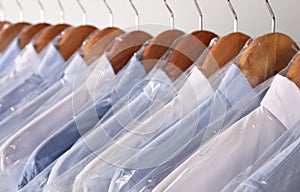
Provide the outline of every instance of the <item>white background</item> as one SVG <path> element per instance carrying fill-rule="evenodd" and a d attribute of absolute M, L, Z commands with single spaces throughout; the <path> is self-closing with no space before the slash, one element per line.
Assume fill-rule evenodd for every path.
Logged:
<path fill-rule="evenodd" d="M 253 37 L 270 32 L 271 32 L 271 18 L 263 0 L 231 0 L 239 17 L 239 31 L 246 33 Z M 200 5 L 204 16 L 204 28 L 220 35 L 224 35 L 233 31 L 233 18 L 225 0 L 199 0 Z M 276 31 L 285 33 L 291 36 L 295 41 L 300 42 L 300 0 L 269 0 L 276 15 Z M 170 23 L 170 18 L 166 8 L 162 0 L 133 0 L 139 11 L 141 24 L 157 24 L 166 25 L 165 30 Z M 176 28 L 189 32 L 196 30 L 198 27 L 198 18 L 196 9 L 194 5 L 194 0 L 168 0 L 170 6 L 173 10 L 175 15 L 175 24 Z M 88 23 L 96 26 L 99 28 L 103 28 L 109 25 L 109 15 L 102 0 L 81 0 L 87 12 L 87 17 Z M 107 0 L 113 10 L 115 18 L 115 26 L 122 28 L 126 28 L 135 24 L 134 12 L 130 6 L 129 0 Z M 82 21 L 81 12 L 76 0 L 61 0 L 65 8 L 66 22 L 75 25 L 79 25 Z M 24 8 L 24 20 L 32 23 L 36 23 L 40 21 L 40 9 L 36 0 L 19 0 L 22 4 Z M 46 21 L 54 24 L 60 22 L 60 17 L 59 8 L 56 0 L 41 0 L 46 10 Z M 15 0 L 1 0 L 5 10 L 5 19 L 12 22 L 18 21 L 18 8 Z M 154 35 L 160 31 L 149 28 L 144 29 Z"/>

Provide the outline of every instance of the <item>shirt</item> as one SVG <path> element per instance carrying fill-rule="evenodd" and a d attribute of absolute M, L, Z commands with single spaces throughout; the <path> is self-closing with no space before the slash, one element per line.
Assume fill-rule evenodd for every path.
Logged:
<path fill-rule="evenodd" d="M 237 189 L 233 191 L 237 192 L 241 191 L 246 192 L 271 192 L 275 191 L 282 192 L 298 192 L 300 187 L 299 182 L 299 163 L 298 161 L 300 157 L 300 140 L 299 138 L 283 151 L 270 161 L 258 170 L 245 181 L 237 187 Z"/>
<path fill-rule="evenodd" d="M 125 177 L 130 179 L 128 183 L 119 183 L 123 185 L 116 187 L 111 186 L 110 190 L 116 190 L 117 188 L 121 191 L 127 191 L 131 188 L 133 183 L 137 182 L 147 176 L 147 174 L 161 163 L 171 157 L 175 158 L 174 154 L 180 153 L 176 150 L 182 146 L 185 146 L 195 133 L 195 129 L 198 121 L 204 123 L 209 120 L 210 105 L 208 105 L 209 101 L 213 101 L 219 104 L 218 106 L 230 106 L 236 102 L 244 96 L 253 91 L 245 78 L 236 65 L 231 66 L 215 94 L 216 96 L 206 101 L 199 106 L 203 110 L 198 110 L 205 114 L 198 120 L 194 116 L 194 120 L 190 120 L 186 126 L 182 126 L 187 134 L 186 138 L 182 137 L 182 131 L 177 131 L 178 135 L 169 133 L 173 133 L 171 128 L 161 135 L 146 145 L 142 150 L 122 153 L 125 150 L 107 150 L 105 154 L 100 154 L 98 159 L 104 159 L 112 164 L 116 167 L 124 167 L 128 168 L 135 165 L 135 169 L 125 170 L 126 173 L 130 173 L 132 174 Z M 101 169 L 95 168 L 97 160 L 87 166 L 76 179 L 76 191 L 86 187 L 89 189 L 101 188 L 107 190 L 110 182 L 123 174 L 115 174 L 119 176 L 113 176 L 114 172 L 120 173 L 118 169 L 114 167 L 114 171 L 110 170 L 113 168 L 106 168 L 109 172 L 99 172 Z M 106 159 L 109 153 L 118 154 L 111 157 L 115 159 Z M 165 150 L 164 147 L 170 146 L 174 148 L 169 151 Z M 179 122 L 171 127 L 176 127 L 176 125 L 183 125 Z M 228 93 L 227 89 L 234 90 L 236 91 Z M 167 140 L 169 139 L 170 143 L 161 142 Z M 161 144 L 164 143 L 161 148 L 156 146 Z M 83 179 L 86 178 L 90 178 L 91 174 L 94 179 Z M 102 167 L 101 163 L 97 163 L 97 166 Z M 243 87 L 243 90 L 236 88 L 238 87 Z M 227 104 L 228 100 L 231 101 L 230 104 Z M 199 117 L 199 112 L 195 114 Z M 119 180 L 125 181 L 121 177 Z M 138 158 L 135 156 L 139 153 Z M 203 112 L 207 109 L 207 113 Z M 134 170 L 138 168 L 138 172 Z M 186 151 L 185 157 L 188 153 Z M 153 169 L 146 169 L 151 167 Z M 142 161 L 139 159 L 145 159 Z M 217 113 L 213 115 L 218 115 Z"/>
<path fill-rule="evenodd" d="M 171 100 L 171 98 L 175 96 L 174 85 L 162 68 L 158 67 L 152 71 L 148 76 L 136 85 L 125 98 L 128 103 L 114 114 L 115 109 L 110 109 L 114 115 L 110 116 L 109 112 L 104 116 L 95 128 L 81 139 L 68 151 L 59 159 L 53 169 L 56 173 L 55 166 L 63 169 L 61 162 L 66 162 L 63 164 L 67 164 L 70 162 L 74 162 L 82 164 L 81 160 L 85 161 L 85 160 L 89 161 L 93 159 L 91 158 L 87 160 L 86 157 L 90 155 L 95 157 L 95 151 L 105 149 L 107 144 L 112 141 L 112 138 L 117 137 L 119 132 L 133 119 L 144 112 L 156 101 L 159 101 L 165 103 Z M 74 179 L 83 167 L 76 167 L 76 171 L 71 171 L 71 175 L 68 176 L 65 186 L 71 187 Z M 47 186 L 48 186 L 48 190 L 62 190 L 60 189 L 52 189 L 51 187 L 59 187 L 56 183 L 55 177 L 53 177 L 51 172 Z M 94 138 L 103 138 L 100 140 Z M 51 186 L 51 183 L 56 184 Z M 123 117 L 127 117 L 127 120 Z M 85 165 L 88 162 L 84 162 Z"/>
<path fill-rule="evenodd" d="M 47 53 L 40 64 L 39 65 L 36 72 L 26 79 L 22 83 L 11 90 L 11 91 L 0 98 L 0 106 L 1 104 L 0 110 L 2 114 L 5 111 L 9 108 L 18 103 L 21 99 L 25 97 L 32 91 L 40 85 L 46 80 L 50 77 L 60 77 L 63 72 L 63 70 L 66 66 L 63 58 L 62 57 L 59 52 L 53 44 L 51 44 L 52 46 L 48 48 L 48 52 Z M 52 83 L 47 83 L 50 84 Z"/>
<path fill-rule="evenodd" d="M 62 78 L 47 89 L 42 93 L 36 97 L 32 98 L 31 99 L 32 95 L 30 95 L 22 100 L 22 101 L 14 107 L 15 112 L 8 117 L 4 120 L 0 122 L 0 141 L 6 138 L 14 133 L 31 121 L 40 114 L 58 102 L 66 96 L 76 89 L 76 86 L 73 87 L 73 83 L 75 80 L 79 83 L 83 83 L 84 81 L 91 72 L 91 67 L 93 66 L 88 67 L 80 55 L 76 54 L 71 60 L 67 66 L 67 67 Z M 10 111 L 11 114 L 14 111 Z"/>
<path fill-rule="evenodd" d="M 293 127 L 299 119 L 299 111 L 300 99 L 299 88 L 292 82 L 285 77 L 277 75 L 273 82 L 271 87 L 262 101 L 260 106 L 244 118 L 239 121 L 232 126 L 206 145 L 201 148 L 190 158 L 168 177 L 155 191 L 180 191 L 184 190 L 193 191 L 221 191 L 224 186 L 236 175 L 244 169 L 255 162 L 260 155 L 286 131 Z"/>
<path fill-rule="evenodd" d="M 42 59 L 44 54 L 40 53 L 40 54 L 37 53 L 34 47 L 33 43 L 29 43 L 21 52 L 14 62 L 14 67 L 12 67 L 12 70 L 6 72 L 6 75 L 1 78 L 0 80 L 1 84 L 0 87 L 2 91 L 1 90 L 0 97 L 1 97 L 11 91 L 16 86 L 21 84 L 22 82 L 33 74 L 35 70 L 38 66 Z M 1 116 L 0 119 L 4 119 Z"/>
<path fill-rule="evenodd" d="M 13 65 L 14 61 L 19 54 L 20 54 L 21 50 L 20 46 L 19 45 L 19 37 L 18 35 L 6 49 L 0 59 L 0 78 L 2 78 L 5 74 L 6 76 L 6 72 L 13 67 Z"/>
<path fill-rule="evenodd" d="M 80 105 L 90 102 L 95 95 L 93 90 L 99 90 L 103 91 L 102 94 L 106 94 L 104 90 L 108 91 L 114 78 L 114 73 L 112 67 L 105 56 L 96 62 L 99 62 L 91 74 L 83 85 L 73 93 L 66 97 L 58 103 L 40 115 L 21 129 L 3 144 L 0 149 L 0 170 L 8 172 L 8 176 L 12 176 L 14 178 L 18 175 L 20 175 L 23 167 L 28 157 L 40 143 L 53 133 L 56 130 L 72 119 L 74 111 L 79 109 Z M 98 87 L 94 86 L 99 82 Z M 26 141 L 26 145 L 22 144 Z"/>
<path fill-rule="evenodd" d="M 81 135 L 93 128 L 99 120 L 111 107 L 118 99 L 110 100 L 112 94 L 117 95 L 115 96 L 119 97 L 126 94 L 135 84 L 141 80 L 146 76 L 146 72 L 143 67 L 139 61 L 138 56 L 135 55 L 130 61 L 123 71 L 121 71 L 117 77 L 117 81 L 114 87 L 113 93 L 109 93 L 108 95 L 100 99 L 92 106 L 85 110 L 68 123 L 39 145 L 35 150 L 30 156 L 23 170 L 19 184 L 19 188 L 21 188 L 52 163 L 61 155 L 65 152 L 79 139 Z M 80 123 L 81 130 L 79 131 L 77 128 L 77 123 Z M 95 116 L 95 110 L 96 108 L 97 116 Z"/>

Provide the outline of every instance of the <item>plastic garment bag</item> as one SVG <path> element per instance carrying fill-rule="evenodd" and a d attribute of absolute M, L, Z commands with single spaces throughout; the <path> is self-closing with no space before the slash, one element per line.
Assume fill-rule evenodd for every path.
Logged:
<path fill-rule="evenodd" d="M 288 130 L 270 147 L 263 153 L 255 163 L 245 169 L 241 172 L 233 179 L 222 189 L 222 192 L 229 192 L 234 191 L 240 184 L 241 189 L 246 187 L 241 187 L 242 186 L 246 184 L 248 182 L 245 182 L 250 176 L 256 172 L 259 173 L 262 169 L 260 169 L 268 163 L 273 162 L 275 165 L 274 160 L 276 156 L 280 156 L 280 152 L 281 153 L 294 142 L 299 139 L 300 131 L 300 122 L 298 122 L 294 127 L 289 130 Z M 286 173 L 280 175 L 281 180 L 277 180 L 278 183 L 283 182 L 284 184 L 288 184 L 288 182 L 283 178 L 295 178 L 294 176 L 290 177 L 291 170 L 287 169 L 288 173 L 284 172 Z M 262 179 L 259 183 L 264 185 L 268 185 L 271 183 L 264 181 L 263 183 Z M 294 191 L 292 190 L 288 190 L 286 189 L 282 191 Z M 253 186 L 253 190 L 259 190 L 254 187 Z M 283 169 L 283 165 L 282 167 L 277 169 Z M 248 187 L 252 186 L 250 183 Z M 270 178 L 274 176 L 269 176 L 269 178 Z M 276 189 L 279 189 L 277 185 Z M 286 185 L 284 188 L 289 185 Z M 267 171 L 264 172 L 267 173 Z M 263 189 L 263 187 L 260 188 Z M 275 191 L 274 188 L 273 191 Z M 268 169 L 271 170 L 273 169 Z"/>
<path fill-rule="evenodd" d="M 91 72 L 93 66 L 88 67 L 80 55 L 76 54 L 69 62 L 68 66 L 66 69 L 62 78 L 47 89 L 42 93 L 36 97 L 32 97 L 32 95 L 27 96 L 27 97 L 21 100 L 23 101 L 14 107 L 15 112 L 9 116 L 0 123 L 0 140 L 2 140 L 13 134 L 40 114 L 58 102 L 73 91 L 77 89 L 73 83 L 76 77 L 77 84 L 85 82 L 84 81 Z"/>
<path fill-rule="evenodd" d="M 27 164 L 24 168 L 23 172 L 20 178 L 20 187 L 24 186 L 25 184 L 33 178 L 41 171 L 49 165 L 65 152 L 79 139 L 81 135 L 93 128 L 99 120 L 109 109 L 112 104 L 117 101 L 116 97 L 122 96 L 136 84 L 141 79 L 146 76 L 146 72 L 141 64 L 138 60 L 138 56 L 136 54 L 129 62 L 127 66 L 123 68 L 121 72 L 117 76 L 117 80 L 114 86 L 114 90 L 109 94 L 98 100 L 97 100 L 95 104 L 76 116 L 73 120 L 60 129 L 55 133 L 44 141 L 40 146 L 36 148 L 29 158 Z M 114 99 L 110 96 L 113 94 L 114 95 Z M 62 139 L 66 137 L 68 138 L 68 140 Z M 77 127 L 80 127 L 80 133 Z"/>
<path fill-rule="evenodd" d="M 292 128 L 299 119 L 297 115 L 300 112 L 298 107 L 294 108 L 295 104 L 300 103 L 300 99 L 299 88 L 293 83 L 285 77 L 277 75 L 274 79 L 270 88 L 261 103 L 261 106 L 257 108 L 248 115 L 239 121 L 202 147 L 180 167 L 169 176 L 166 180 L 170 182 L 167 188 L 160 188 L 156 191 L 180 191 L 184 188 L 190 191 L 220 191 L 240 172 L 252 164 L 286 131 Z M 290 115 L 288 119 L 285 112 L 288 108 Z"/>
<path fill-rule="evenodd" d="M 202 107 L 202 109 L 193 114 L 193 120 L 189 121 L 185 125 L 180 121 L 171 127 L 176 127 L 179 129 L 169 129 L 159 137 L 154 139 L 151 143 L 141 150 L 137 151 L 132 150 L 131 153 L 121 153 L 125 150 L 118 150 L 118 148 L 111 148 L 114 150 L 108 150 L 103 153 L 98 155 L 98 159 L 105 159 L 111 166 L 104 162 L 98 164 L 92 164 L 85 168 L 85 169 L 77 178 L 75 182 L 75 190 L 79 190 L 84 188 L 92 190 L 98 188 L 102 184 L 107 189 L 114 173 L 118 167 L 123 168 L 127 171 L 123 176 L 127 179 L 131 178 L 137 169 L 143 174 L 147 175 L 148 168 L 153 168 L 159 165 L 163 162 L 179 153 L 181 148 L 184 148 L 188 142 L 193 136 L 195 133 L 199 119 L 199 112 L 206 108 Z M 246 81 L 238 75 L 240 71 L 234 72 L 236 68 L 235 66 L 226 73 L 228 77 L 225 76 L 223 84 L 229 86 L 229 82 L 234 82 L 238 77 L 241 83 Z M 217 90 L 216 94 L 221 98 L 214 100 L 217 107 L 228 105 L 226 99 L 225 101 Z M 252 90 L 246 82 L 245 90 L 241 91 L 241 93 L 245 94 Z M 209 103 L 213 101 L 214 97 L 200 105 L 201 106 L 208 106 L 205 103 Z M 123 186 L 127 183 L 126 182 L 127 181 L 118 183 Z M 122 187 L 115 187 L 125 191 L 131 188 L 122 189 Z M 209 115 L 205 115 L 204 120 L 209 119 Z M 99 171 L 106 168 L 107 167 L 108 172 Z M 139 177 L 137 172 L 135 178 Z M 218 112 L 213 115 L 218 116 Z M 129 186 L 132 186 L 131 180 Z M 124 181 L 121 177 L 119 180 Z M 111 157 L 113 159 L 106 160 Z M 183 129 L 179 132 L 180 128 Z M 226 109 L 226 107 L 220 109 Z M 132 180 L 134 182 L 137 180 Z M 94 167 L 97 165 L 97 168 Z M 116 179 L 117 177 L 112 178 Z"/>
<path fill-rule="evenodd" d="M 99 62 L 91 74 L 82 86 L 61 101 L 49 109 L 47 110 L 25 126 L 5 142 L 0 149 L 1 157 L 1 171 L 6 172 L 13 180 L 17 180 L 16 175 L 20 175 L 23 167 L 28 157 L 38 145 L 54 131 L 62 126 L 72 118 L 75 110 L 78 110 L 79 104 L 83 105 L 92 101 L 94 90 L 103 90 L 102 94 L 106 94 L 104 90 L 109 91 L 114 79 L 114 73 L 110 64 L 106 58 L 106 55 L 96 62 Z M 14 169 L 16 174 L 10 174 L 10 169 Z M 73 105 L 73 97 L 76 97 L 76 105 Z M 98 82 L 102 87 L 93 86 Z M 21 144 L 26 141 L 26 146 Z M 97 74 L 102 74 L 99 78 Z"/>
<path fill-rule="evenodd" d="M 62 57 L 59 52 L 56 48 L 54 44 L 50 44 L 46 54 L 34 73 L 23 81 L 21 84 L 13 88 L 11 91 L 4 95 L 0 97 L 1 113 L 5 112 L 8 109 L 19 102 L 22 98 L 26 97 L 29 94 L 46 80 L 50 77 L 54 76 L 59 78 L 62 74 L 65 67 L 66 67 L 64 59 Z M 48 84 L 54 83 L 52 82 L 47 84 L 50 85 Z"/>
<path fill-rule="evenodd" d="M 122 100 L 128 101 L 128 104 L 118 110 L 114 113 L 115 108 L 119 109 L 119 105 L 114 105 L 111 109 L 98 124 L 95 129 L 85 136 L 77 143 L 65 154 L 61 157 L 66 164 L 71 156 L 75 157 L 79 157 L 84 160 L 77 163 L 81 165 L 86 164 L 96 156 L 94 151 L 103 150 L 105 149 L 107 144 L 112 142 L 117 138 L 119 133 L 133 120 L 142 119 L 147 119 L 150 114 L 148 110 L 156 111 L 165 103 L 169 102 L 177 93 L 177 87 L 182 86 L 182 78 L 179 78 L 177 82 L 172 83 L 164 70 L 165 63 L 162 62 L 154 68 L 148 76 L 140 82 L 130 91 L 128 95 L 121 99 Z M 76 176 L 84 167 L 75 165 L 75 171 L 68 171 L 71 175 L 62 179 L 58 178 L 53 180 L 51 174 L 45 190 L 61 190 L 70 189 Z M 94 137 L 101 138 L 96 141 Z M 60 163 L 56 163 L 62 168 Z M 90 155 L 90 157 L 85 159 L 84 158 Z M 56 171 L 54 167 L 52 171 Z M 57 183 L 65 183 L 62 185 Z M 110 113 L 114 114 L 111 117 Z M 65 185 L 64 189 L 61 188 Z"/>
<path fill-rule="evenodd" d="M 21 50 L 20 46 L 19 45 L 19 36 L 17 36 L 8 47 L 4 51 L 1 57 L 0 62 L 0 78 L 4 77 L 7 73 L 13 66 L 13 64 L 18 55 L 20 54 Z"/>
<path fill-rule="evenodd" d="M 4 95 L 10 91 L 16 86 L 22 83 L 22 82 L 33 74 L 35 70 L 38 66 L 42 59 L 45 51 L 42 51 L 42 52 L 38 54 L 35 49 L 33 43 L 29 43 L 21 52 L 14 62 L 15 67 L 10 71 L 6 73 L 7 74 L 0 79 L 1 84 L 0 86 L 1 92 L 0 96 Z"/>
<path fill-rule="evenodd" d="M 291 144 L 260 168 L 242 183 L 240 184 L 234 192 L 244 191 L 249 192 L 262 192 L 260 191 L 270 192 L 274 191 L 283 192 L 287 191 L 291 192 L 295 192 L 299 190 L 300 185 L 299 184 L 299 165 L 298 161 L 300 157 L 300 150 L 299 152 L 300 140 L 298 136 L 298 139 Z M 299 129 L 299 123 L 298 126 Z"/>

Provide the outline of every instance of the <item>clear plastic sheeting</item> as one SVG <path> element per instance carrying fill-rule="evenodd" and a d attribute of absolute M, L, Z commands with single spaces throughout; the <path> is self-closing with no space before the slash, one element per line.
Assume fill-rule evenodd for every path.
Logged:
<path fill-rule="evenodd" d="M 184 190 L 193 191 L 220 191 L 237 175 L 242 171 L 257 161 L 261 155 L 280 138 L 280 136 L 288 130 L 292 129 L 299 119 L 298 115 L 300 112 L 298 106 L 291 111 L 292 105 L 296 105 L 300 103 L 299 88 L 293 83 L 281 75 L 277 75 L 274 79 L 270 88 L 261 103 L 261 106 L 257 108 L 248 115 L 235 123 L 230 127 L 215 138 L 203 146 L 171 174 L 157 187 L 155 191 L 180 191 Z M 289 118 L 286 118 L 285 111 L 289 110 Z"/>
<path fill-rule="evenodd" d="M 70 94 L 58 103 L 40 115 L 21 129 L 15 134 L 7 140 L 5 142 L 1 147 L 0 152 L 1 165 L 0 170 L 3 172 L 8 174 L 7 177 L 11 177 L 17 183 L 19 178 L 15 175 L 11 175 L 8 171 L 12 166 L 16 166 L 16 170 L 18 177 L 21 173 L 22 169 L 25 164 L 28 157 L 38 145 L 55 131 L 66 123 L 73 118 L 73 112 L 74 106 L 72 102 L 73 95 L 77 98 L 77 105 L 79 108 L 79 104 L 84 105 L 89 102 L 93 102 L 94 95 L 90 95 L 92 91 L 87 86 L 95 83 L 89 78 L 95 79 L 96 74 L 101 74 L 101 78 L 97 78 L 97 80 L 101 86 L 98 90 L 102 90 L 102 94 L 104 95 L 106 91 L 110 90 L 114 81 L 114 74 L 112 69 L 110 65 L 105 57 L 97 61 L 97 65 L 88 79 L 84 84 L 78 83 L 81 85 L 75 92 Z M 26 141 L 26 145 L 21 144 Z M 109 70 L 105 70 L 106 67 Z M 74 83 L 77 83 L 76 79 Z M 78 100 L 79 97 L 82 100 Z M 45 122 L 49 122 L 46 125 Z M 96 89 L 98 87 L 93 87 Z"/>

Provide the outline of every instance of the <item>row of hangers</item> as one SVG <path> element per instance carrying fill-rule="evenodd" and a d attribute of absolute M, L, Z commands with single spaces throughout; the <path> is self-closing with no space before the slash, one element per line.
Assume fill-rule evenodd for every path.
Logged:
<path fill-rule="evenodd" d="M 62 23 L 55 25 L 51 25 L 44 21 L 45 16 L 44 12 L 45 10 L 40 0 L 38 2 L 41 9 L 42 22 L 34 25 L 23 21 L 23 11 L 19 0 L 16 0 L 20 10 L 20 22 L 13 24 L 7 21 L 0 22 L 0 52 L 4 50 L 20 32 L 19 41 L 21 49 L 27 45 L 35 35 L 39 34 L 34 44 L 38 53 L 52 40 L 61 33 L 65 31 L 57 46 L 58 50 L 66 61 L 67 60 L 86 42 L 82 52 L 83 58 L 96 58 L 108 50 L 108 56 L 113 68 L 116 73 L 125 66 L 134 53 L 138 51 L 148 40 L 151 40 L 146 47 L 141 60 L 147 72 L 149 72 L 159 59 L 172 47 L 172 52 L 168 59 L 168 65 L 174 65 L 182 71 L 188 69 L 201 55 L 208 46 L 213 38 L 217 37 L 217 34 L 203 29 L 203 18 L 201 10 L 197 0 L 194 0 L 199 16 L 199 30 L 187 34 L 180 30 L 174 28 L 174 14 L 167 2 L 167 0 L 163 0 L 164 4 L 171 15 L 171 29 L 163 32 L 154 37 L 148 33 L 139 29 L 139 13 L 132 0 L 129 1 L 136 15 L 136 23 L 137 29 L 127 33 L 121 29 L 114 26 L 112 10 L 106 0 L 102 0 L 110 13 L 110 26 L 103 29 L 97 29 L 95 26 L 87 25 L 86 18 L 86 12 L 80 0 L 76 1 L 81 8 L 83 17 L 83 25 L 76 27 L 72 27 L 64 22 L 64 10 L 60 0 L 57 0 L 61 10 Z M 265 0 L 268 9 L 272 17 L 272 33 L 267 34 L 254 39 L 238 61 L 238 65 L 253 87 L 257 85 L 272 73 L 281 71 L 299 50 L 297 44 L 286 34 L 275 32 L 275 15 L 270 5 L 268 0 Z M 234 32 L 220 38 L 210 50 L 201 67 L 204 74 L 208 77 L 238 55 L 250 37 L 249 35 L 242 33 L 238 31 L 238 17 L 230 1 L 231 0 L 227 0 L 230 9 L 234 17 Z M 288 75 L 300 82 L 299 77 L 294 74 L 299 74 L 299 67 L 292 67 Z M 300 58 L 297 58 L 292 66 L 299 66 Z M 218 67 L 211 64 L 216 62 Z M 86 63 L 90 64 L 92 60 Z"/>

